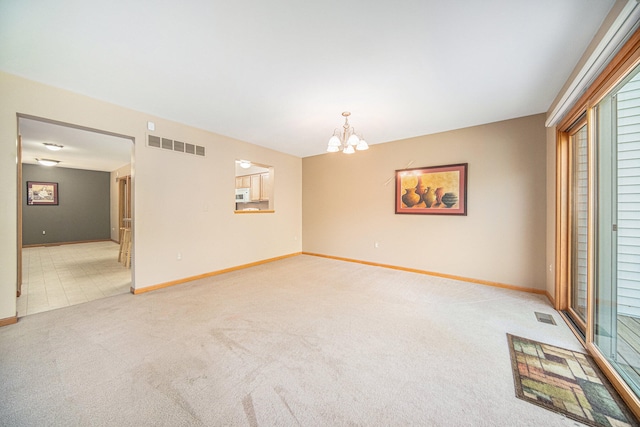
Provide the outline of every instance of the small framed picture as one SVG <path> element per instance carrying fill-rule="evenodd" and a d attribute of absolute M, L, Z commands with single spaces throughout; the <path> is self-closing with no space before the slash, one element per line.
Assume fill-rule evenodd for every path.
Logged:
<path fill-rule="evenodd" d="M 467 215 L 467 163 L 450 165 L 435 166 L 401 170 L 396 170 L 396 181 L 395 214 L 457 215 Z"/>
<path fill-rule="evenodd" d="M 27 205 L 58 205 L 58 183 L 48 182 L 43 182 L 27 181 Z"/>

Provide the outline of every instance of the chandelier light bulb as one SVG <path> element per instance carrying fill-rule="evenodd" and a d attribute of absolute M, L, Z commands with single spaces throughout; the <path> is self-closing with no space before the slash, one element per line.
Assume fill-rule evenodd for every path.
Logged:
<path fill-rule="evenodd" d="M 347 145 L 345 149 L 344 147 L 343 153 L 348 154 L 353 154 L 355 151 L 353 146 L 351 145 Z"/>
<path fill-rule="evenodd" d="M 356 150 L 361 151 L 367 150 L 369 147 L 367 143 L 364 139 L 360 139 L 356 147 Z"/>
<path fill-rule="evenodd" d="M 333 135 L 330 139 L 328 145 L 331 147 L 340 147 L 341 143 L 340 139 L 335 135 Z M 338 151 L 337 149 L 336 151 Z"/>
<path fill-rule="evenodd" d="M 356 134 L 352 134 L 348 139 L 347 143 L 350 145 L 354 146 L 358 144 L 359 140 L 359 139 Z"/>

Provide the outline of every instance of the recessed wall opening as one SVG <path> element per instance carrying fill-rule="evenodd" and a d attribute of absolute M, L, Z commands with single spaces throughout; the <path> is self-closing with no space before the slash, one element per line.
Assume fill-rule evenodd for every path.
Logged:
<path fill-rule="evenodd" d="M 133 286 L 133 243 L 132 176 L 133 138 L 106 132 L 30 116 L 18 115 L 19 164 L 18 171 L 18 260 L 17 311 L 18 317 L 85 302 L 122 293 L 128 293 Z M 36 159 L 53 159 L 55 166 L 42 166 Z M 47 188 L 55 188 L 55 196 L 50 192 Z"/>
<path fill-rule="evenodd" d="M 234 211 L 237 213 L 261 213 L 274 211 L 274 168 L 271 166 L 253 162 L 249 160 L 241 159 L 235 160 L 235 200 Z"/>

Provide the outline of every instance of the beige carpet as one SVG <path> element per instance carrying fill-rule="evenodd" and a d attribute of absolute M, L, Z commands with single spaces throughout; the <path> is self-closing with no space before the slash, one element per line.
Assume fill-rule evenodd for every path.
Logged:
<path fill-rule="evenodd" d="M 15 426 L 55 425 L 180 426 L 196 425 L 271 426 L 336 426 L 349 425 L 372 426 L 575 426 L 577 422 L 515 398 L 506 332 L 574 350 L 581 347 L 543 296 L 309 256 L 299 256 L 142 295 L 120 295 L 22 318 L 18 324 L 0 328 L 0 425 Z M 534 311 L 553 314 L 558 326 L 541 323 L 535 319 Z"/>

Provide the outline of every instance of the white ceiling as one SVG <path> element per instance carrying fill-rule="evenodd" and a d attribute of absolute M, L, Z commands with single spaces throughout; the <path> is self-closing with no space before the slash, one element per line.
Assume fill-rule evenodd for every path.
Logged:
<path fill-rule="evenodd" d="M 31 164 L 37 164 L 36 159 L 40 158 L 56 160 L 60 161 L 59 167 L 111 172 L 131 162 L 133 144 L 132 140 L 119 137 L 21 117 L 19 121 L 19 127 L 22 138 L 22 163 Z M 46 148 L 45 143 L 51 143 L 64 146 L 61 150 L 53 152 Z"/>
<path fill-rule="evenodd" d="M 120 1 L 29 0 L 0 2 L 0 70 L 301 157 L 323 153 L 330 134 L 343 123 L 342 111 L 352 111 L 350 123 L 373 144 L 545 112 L 549 107 L 612 6 L 615 0 L 336 0 L 309 1 L 293 0 L 190 0 L 160 2 L 152 0 Z"/>

